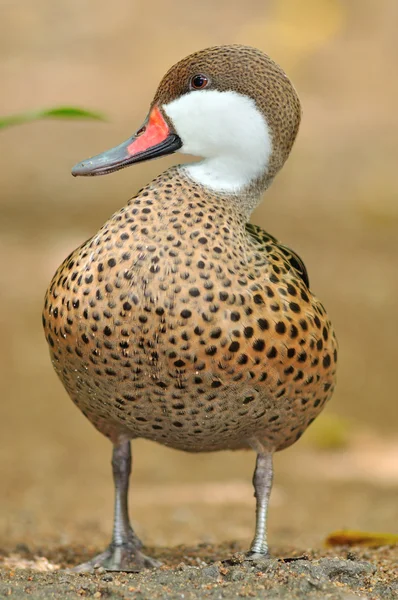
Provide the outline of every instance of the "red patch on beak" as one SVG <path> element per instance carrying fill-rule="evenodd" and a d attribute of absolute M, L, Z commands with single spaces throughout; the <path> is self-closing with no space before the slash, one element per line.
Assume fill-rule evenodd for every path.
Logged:
<path fill-rule="evenodd" d="M 127 146 L 127 152 L 131 156 L 145 151 L 165 141 L 170 134 L 170 130 L 165 120 L 158 107 L 154 106 L 149 115 L 148 121 L 141 129 L 142 133 L 137 132 L 137 136 L 131 144 Z"/>

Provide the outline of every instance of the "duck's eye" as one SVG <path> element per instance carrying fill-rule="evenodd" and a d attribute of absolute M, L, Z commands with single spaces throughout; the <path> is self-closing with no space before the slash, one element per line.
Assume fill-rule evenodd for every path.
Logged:
<path fill-rule="evenodd" d="M 190 85 L 191 89 L 197 90 L 204 89 L 209 84 L 209 80 L 205 75 L 199 74 L 197 75 L 196 75 L 191 78 Z"/>

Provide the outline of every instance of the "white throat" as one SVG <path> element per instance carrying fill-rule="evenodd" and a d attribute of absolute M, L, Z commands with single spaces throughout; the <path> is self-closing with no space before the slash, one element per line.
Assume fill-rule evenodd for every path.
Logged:
<path fill-rule="evenodd" d="M 181 152 L 203 157 L 202 161 L 184 166 L 188 175 L 197 182 L 216 191 L 238 193 L 266 172 L 272 150 L 272 140 L 269 127 L 265 119 L 251 98 L 233 91 L 202 90 L 190 92 L 163 106 L 164 111 L 172 121 L 176 131 L 183 143 Z"/>

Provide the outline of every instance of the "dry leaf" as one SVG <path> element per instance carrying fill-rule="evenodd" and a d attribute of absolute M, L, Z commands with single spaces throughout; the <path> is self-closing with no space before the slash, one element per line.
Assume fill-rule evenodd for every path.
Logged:
<path fill-rule="evenodd" d="M 362 546 L 375 548 L 381 546 L 394 545 L 398 544 L 398 534 L 376 533 L 358 531 L 343 530 L 331 533 L 325 540 L 325 544 L 330 547 L 337 546 Z"/>

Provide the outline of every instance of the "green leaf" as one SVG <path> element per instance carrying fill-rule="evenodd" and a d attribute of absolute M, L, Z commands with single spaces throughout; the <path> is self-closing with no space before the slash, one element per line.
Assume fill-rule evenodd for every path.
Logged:
<path fill-rule="evenodd" d="M 53 108 L 38 111 L 34 111 L 0 118 L 0 129 L 11 126 L 27 123 L 38 120 L 51 118 L 56 119 L 80 119 L 105 120 L 105 117 L 99 113 L 76 107 L 55 107 Z"/>
<path fill-rule="evenodd" d="M 39 113 L 38 112 L 39 117 L 46 118 L 74 119 L 86 119 L 101 120 L 105 120 L 105 118 L 102 114 L 84 109 L 79 108 L 75 107 L 58 107 L 51 109 L 45 110 Z"/>

